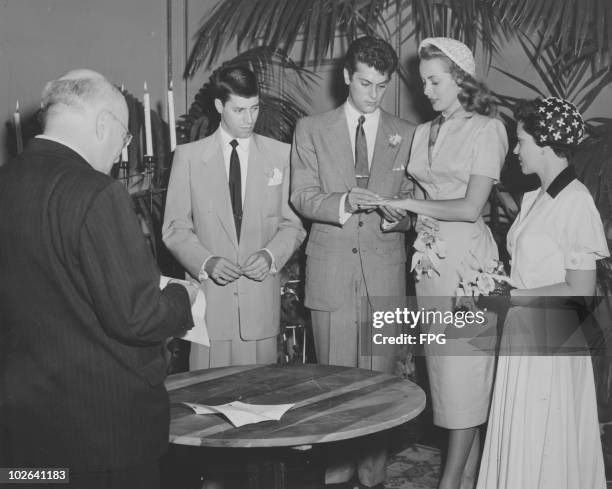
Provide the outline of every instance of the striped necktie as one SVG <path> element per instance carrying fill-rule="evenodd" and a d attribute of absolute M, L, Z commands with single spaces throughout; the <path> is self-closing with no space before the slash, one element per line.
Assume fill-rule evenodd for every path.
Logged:
<path fill-rule="evenodd" d="M 358 124 L 356 129 L 355 142 L 355 173 L 357 185 L 362 188 L 367 188 L 369 179 L 368 155 L 367 148 L 367 143 L 363 126 L 365 120 L 365 116 L 361 115 L 358 120 Z"/>

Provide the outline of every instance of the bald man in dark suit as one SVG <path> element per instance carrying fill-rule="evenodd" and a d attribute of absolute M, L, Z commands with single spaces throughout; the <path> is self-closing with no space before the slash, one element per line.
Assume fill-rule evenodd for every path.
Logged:
<path fill-rule="evenodd" d="M 168 446 L 169 404 L 164 384 L 166 366 L 162 350 L 165 338 L 183 333 L 193 325 L 190 306 L 198 289 L 173 283 L 160 292 L 158 268 L 147 246 L 125 188 L 107 175 L 123 148 L 129 141 L 127 104 L 120 92 L 98 73 L 80 69 L 48 84 L 43 93 L 44 133 L 31 141 L 22 154 L 0 168 L 0 355 L 1 374 L 0 421 L 1 467 L 69 467 L 72 487 L 91 489 L 150 488 L 159 487 L 158 459 Z"/>

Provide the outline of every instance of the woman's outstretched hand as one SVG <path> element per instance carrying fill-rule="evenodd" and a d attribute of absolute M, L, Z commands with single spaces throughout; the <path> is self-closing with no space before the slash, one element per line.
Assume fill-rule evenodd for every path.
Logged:
<path fill-rule="evenodd" d="M 409 203 L 412 199 L 405 199 L 397 198 L 399 199 L 392 198 L 387 199 L 380 199 L 375 202 L 379 207 L 388 207 L 397 209 L 410 210 Z"/>

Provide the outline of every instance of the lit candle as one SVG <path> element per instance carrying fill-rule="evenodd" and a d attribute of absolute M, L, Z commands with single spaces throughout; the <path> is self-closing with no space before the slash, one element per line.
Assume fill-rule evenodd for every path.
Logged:
<path fill-rule="evenodd" d="M 146 81 L 145 80 L 144 87 L 144 91 L 143 102 L 144 108 L 145 130 L 145 143 L 146 147 L 145 156 L 153 156 L 153 146 L 151 124 L 151 119 L 150 98 Z"/>
<path fill-rule="evenodd" d="M 17 153 L 21 153 L 23 150 L 23 143 L 21 127 L 19 103 L 17 100 L 16 104 L 16 108 L 13 117 L 15 129 L 16 143 L 17 149 Z"/>
<path fill-rule="evenodd" d="M 121 161 L 127 163 L 128 161 L 128 150 L 126 146 L 125 145 L 122 149 L 121 156 Z M 124 93 L 124 98 L 125 96 L 125 88 L 123 84 L 122 83 L 120 90 L 123 95 Z"/>
<path fill-rule="evenodd" d="M 173 92 L 173 84 L 171 79 L 169 87 L 167 96 L 168 106 L 168 122 L 169 126 L 170 146 L 170 151 L 173 152 L 176 147 L 176 131 L 175 112 Z"/>
<path fill-rule="evenodd" d="M 306 364 L 306 329 L 307 328 L 303 327 L 303 335 L 302 354 L 302 363 Z"/>

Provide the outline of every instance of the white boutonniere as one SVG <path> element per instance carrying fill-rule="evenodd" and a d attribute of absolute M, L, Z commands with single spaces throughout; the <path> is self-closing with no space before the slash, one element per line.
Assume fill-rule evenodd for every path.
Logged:
<path fill-rule="evenodd" d="M 282 171 L 278 168 L 275 167 L 274 169 L 267 172 L 266 174 L 268 178 L 267 186 L 276 186 L 281 184 L 282 183 L 283 175 Z"/>
<path fill-rule="evenodd" d="M 402 137 L 398 134 L 394 134 L 390 136 L 389 137 L 389 144 L 391 147 L 395 147 L 399 145 L 401 143 L 402 139 Z"/>

